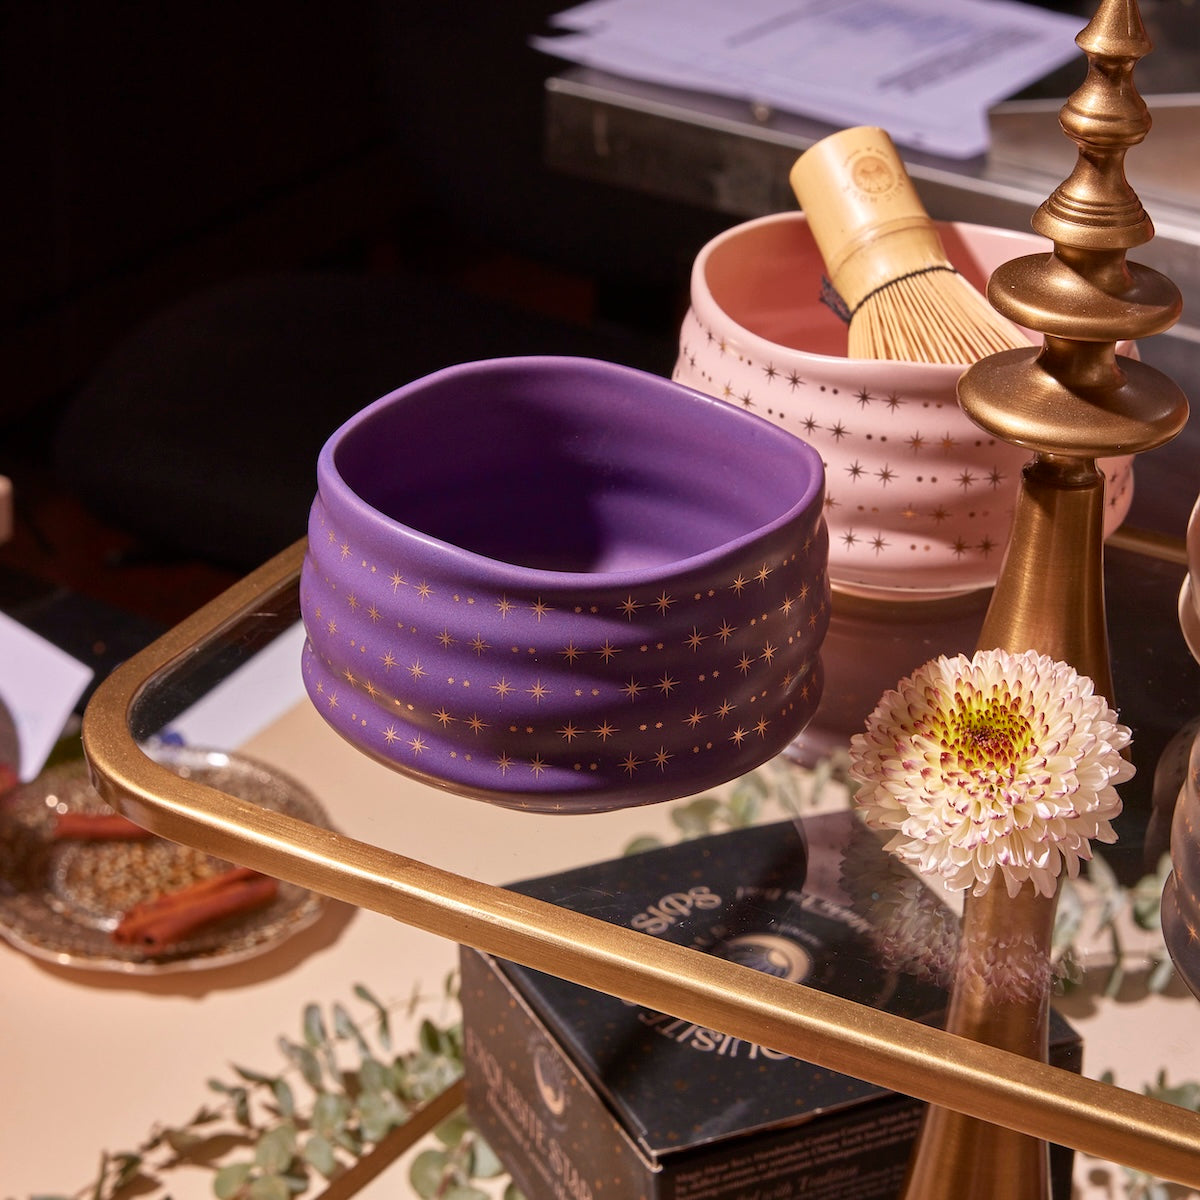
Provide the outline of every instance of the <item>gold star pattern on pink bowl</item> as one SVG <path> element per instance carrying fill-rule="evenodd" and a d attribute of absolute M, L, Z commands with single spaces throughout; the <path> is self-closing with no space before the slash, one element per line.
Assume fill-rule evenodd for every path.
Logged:
<path fill-rule="evenodd" d="M 955 395 L 961 366 L 847 359 L 845 326 L 820 299 L 823 267 L 802 213 L 788 213 L 756 219 L 725 231 L 700 251 L 692 272 L 691 305 L 683 321 L 673 379 L 771 421 L 811 444 L 821 455 L 826 471 L 826 516 L 830 533 L 830 575 L 835 584 L 862 591 L 961 592 L 994 585 L 1008 536 L 1015 497 L 1027 452 L 987 436 L 961 412 Z M 1034 236 L 962 224 L 942 227 L 943 239 L 959 267 L 979 284 L 1003 261 L 1049 246 Z M 1124 518 L 1132 499 L 1132 459 L 1122 458 L 1103 462 L 1107 478 L 1105 530 L 1110 533 Z"/>

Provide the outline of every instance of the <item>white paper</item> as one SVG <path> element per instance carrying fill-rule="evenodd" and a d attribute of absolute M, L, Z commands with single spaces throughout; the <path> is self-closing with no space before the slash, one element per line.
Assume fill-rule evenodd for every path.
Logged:
<path fill-rule="evenodd" d="M 301 659 L 305 636 L 304 626 L 299 621 L 172 721 L 163 734 L 182 741 L 188 745 L 208 749 L 235 750 L 306 697 L 301 670 Z"/>
<path fill-rule="evenodd" d="M 969 157 L 987 151 L 987 108 L 1080 54 L 1074 42 L 1081 20 L 1008 0 L 731 0 L 591 0 L 552 18 L 561 35 L 533 39 L 535 47 L 561 58 L 631 78 L 730 96 L 815 118 L 840 127 L 869 123 L 885 128 L 897 143 L 950 157 Z"/>
<path fill-rule="evenodd" d="M 21 782 L 29 782 L 39 773 L 60 736 L 74 708 L 93 677 L 91 669 L 5 614 L 0 613 L 0 701 L 15 730 L 17 761 L 14 765 Z"/>

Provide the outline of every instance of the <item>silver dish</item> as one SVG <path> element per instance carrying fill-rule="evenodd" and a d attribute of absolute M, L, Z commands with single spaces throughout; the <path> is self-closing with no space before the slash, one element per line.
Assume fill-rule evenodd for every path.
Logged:
<path fill-rule="evenodd" d="M 32 957 L 63 966 L 129 974 L 148 974 L 222 967 L 264 954 L 314 922 L 325 906 L 322 896 L 281 881 L 277 897 L 265 907 L 211 924 L 156 955 L 115 942 L 110 934 L 123 913 L 134 904 L 211 875 L 231 865 L 202 852 L 159 838 L 107 841 L 54 840 L 55 815 L 66 811 L 99 812 L 107 809 L 89 781 L 81 761 L 48 769 L 36 780 L 0 797 L 0 936 Z M 242 756 L 203 749 L 163 748 L 153 756 L 178 774 L 266 808 L 328 828 L 328 819 L 316 799 L 296 782 L 275 770 Z"/>

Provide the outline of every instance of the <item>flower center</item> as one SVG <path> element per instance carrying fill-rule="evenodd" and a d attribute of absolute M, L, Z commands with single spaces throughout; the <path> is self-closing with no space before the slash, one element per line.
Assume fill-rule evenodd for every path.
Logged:
<path fill-rule="evenodd" d="M 1017 709 L 1015 701 L 1007 695 L 1001 697 L 961 696 L 955 696 L 955 705 L 946 715 L 946 750 L 955 755 L 961 768 L 968 771 L 1002 771 L 1011 767 L 1025 756 L 1031 744 L 1033 731 L 1029 721 Z"/>

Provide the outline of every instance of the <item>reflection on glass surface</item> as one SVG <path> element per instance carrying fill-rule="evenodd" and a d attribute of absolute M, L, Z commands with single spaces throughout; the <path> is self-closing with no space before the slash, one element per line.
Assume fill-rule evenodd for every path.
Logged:
<path fill-rule="evenodd" d="M 240 613 L 233 623 L 220 629 L 170 664 L 165 671 L 149 680 L 136 696 L 129 712 L 129 729 L 134 740 L 140 744 L 162 734 L 177 718 L 244 667 L 269 646 L 290 631 L 300 620 L 298 590 L 294 581 L 261 596 L 252 611 Z"/>
<path fill-rule="evenodd" d="M 1148 1131 L 1118 1116 L 1127 1100 L 1095 1100 L 1088 1092 L 1072 1117 L 1063 1117 L 1065 1087 L 1058 1071 L 1047 1080 L 1018 1067 L 1020 1103 L 1004 1108 L 1006 1058 L 958 1063 L 943 1062 L 944 1047 L 935 1041 L 919 1052 L 920 1070 L 913 1070 L 910 1047 L 922 1045 L 921 1026 L 883 1026 L 882 1043 L 863 1049 L 864 1020 L 837 1009 L 816 1018 L 775 990 L 776 985 L 808 994 L 777 969 L 766 943 L 756 944 L 756 962 L 747 964 L 747 945 L 724 940 L 731 953 L 709 957 L 698 971 L 653 933 L 614 923 L 610 938 L 558 908 L 554 917 L 496 898 L 506 893 L 378 852 L 369 852 L 347 839 L 338 844 L 342 863 L 306 867 L 305 884 L 485 949 L 502 941 L 505 955 L 661 1011 L 705 1012 L 707 1023 L 718 1024 L 717 1011 L 749 1038 L 773 1040 L 800 1056 L 837 1064 L 839 1070 L 943 1103 L 982 1104 L 997 1120 L 1030 1121 L 1033 1133 L 1051 1129 L 1058 1139 L 1109 1158 L 1152 1164 L 1159 1174 L 1187 1175 L 1177 1161 L 1192 1161 L 1176 1147 L 1195 1144 L 1196 1130 L 1182 1111 L 1152 1105 Z M 1119 819 L 1120 844 L 1102 851 L 1118 877 L 1132 883 L 1157 856 L 1153 811 L 1157 757 L 1200 702 L 1200 670 L 1187 654 L 1170 616 L 1182 574 L 1178 561 L 1124 546 L 1110 549 L 1107 561 L 1114 665 L 1121 716 L 1134 728 L 1139 777 L 1122 788 L 1126 809 Z M 129 708 L 129 732 L 140 742 L 152 737 L 294 627 L 297 618 L 296 585 L 301 547 L 240 605 L 209 616 L 193 637 L 183 628 L 168 659 L 148 673 Z M 870 930 L 870 969 L 898 973 L 925 987 L 936 983 L 948 963 L 955 924 L 943 901 L 887 857 L 856 845 L 847 853 L 816 853 L 810 844 L 803 885 L 832 877 L 846 908 Z M 829 805 L 845 807 L 845 789 L 827 787 L 824 806 L 810 803 L 803 786 L 789 789 L 785 801 L 769 785 L 761 799 L 764 820 L 785 816 L 798 805 L 801 829 L 813 827 L 809 814 Z M 586 857 L 597 818 L 541 818 L 496 811 L 496 819 L 513 823 L 515 837 L 541 820 L 579 826 Z M 1117 1045 L 1106 1037 L 1087 1047 L 1087 1071 L 1097 1076 L 1111 1065 Z M 455 911 L 444 920 L 405 899 L 427 887 Z M 1066 997 L 1065 1012 L 1086 1017 L 1097 1001 L 1094 989 Z M 787 918 L 767 911 L 762 936 L 785 937 Z M 738 966 L 766 964 L 762 985 L 746 986 Z M 811 785 L 812 775 L 778 759 L 771 769 Z M 367 791 L 390 772 L 369 762 L 370 772 L 354 778 Z M 869 972 L 848 962 L 838 964 L 856 992 Z M 755 1012 L 750 997 L 765 990 L 778 1011 Z M 620 847 L 596 838 L 591 857 L 608 859 Z M 284 852 L 270 861 L 283 877 L 297 869 Z M 333 758 L 354 753 L 332 735 Z M 903 1063 L 892 1063 L 886 1048 L 892 1036 Z M 750 1007 L 730 1015 L 730 996 Z M 376 803 L 373 793 L 354 797 L 360 805 Z M 1194 1003 L 1171 994 L 1170 1004 Z M 394 803 L 384 790 L 378 803 Z M 716 799 L 728 804 L 728 787 Z M 470 839 L 470 828 L 454 836 Z"/>

